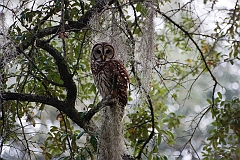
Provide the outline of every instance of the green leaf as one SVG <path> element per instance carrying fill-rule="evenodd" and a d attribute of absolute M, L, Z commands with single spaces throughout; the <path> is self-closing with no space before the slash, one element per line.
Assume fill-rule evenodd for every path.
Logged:
<path fill-rule="evenodd" d="M 140 12 L 142 8 L 141 4 L 139 2 L 136 6 L 136 11 Z"/>
<path fill-rule="evenodd" d="M 97 151 L 97 142 L 98 144 L 97 139 L 95 136 L 91 136 L 90 141 L 90 142 L 93 147 L 95 152 Z"/>
<path fill-rule="evenodd" d="M 88 147 L 84 147 L 84 148 L 91 157 L 93 156 L 93 155 L 91 151 Z"/>
<path fill-rule="evenodd" d="M 83 134 L 87 132 L 83 131 L 82 132 L 81 131 L 77 137 L 77 139 L 79 139 L 83 136 L 81 135 L 85 135 Z"/>
<path fill-rule="evenodd" d="M 221 100 L 222 98 L 222 94 L 219 92 L 217 92 L 218 95 Z"/>
<path fill-rule="evenodd" d="M 41 107 L 40 105 L 39 110 L 44 110 L 45 104 L 41 104 Z"/>
<path fill-rule="evenodd" d="M 81 118 L 83 121 L 85 114 L 86 116 L 86 112 L 79 112 L 80 116 L 80 120 Z"/>
<path fill-rule="evenodd" d="M 156 144 L 160 145 L 162 140 L 162 134 L 160 133 L 158 133 L 158 138 L 157 142 L 159 142 Z"/>
<path fill-rule="evenodd" d="M 89 90 L 94 92 L 92 93 L 96 93 L 96 86 L 95 85 L 91 85 L 90 89 Z"/>
<path fill-rule="evenodd" d="M 207 99 L 207 102 L 210 104 L 212 104 L 212 101 L 209 99 Z"/>
<path fill-rule="evenodd" d="M 67 133 L 62 134 L 59 138 L 59 141 L 62 141 L 62 137 L 63 139 L 67 137 Z"/>

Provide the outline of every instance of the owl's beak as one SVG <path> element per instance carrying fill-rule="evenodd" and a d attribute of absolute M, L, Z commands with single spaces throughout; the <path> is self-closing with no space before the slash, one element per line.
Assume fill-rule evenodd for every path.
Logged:
<path fill-rule="evenodd" d="M 103 62 L 104 60 L 105 62 L 105 56 L 103 55 L 101 57 Z"/>

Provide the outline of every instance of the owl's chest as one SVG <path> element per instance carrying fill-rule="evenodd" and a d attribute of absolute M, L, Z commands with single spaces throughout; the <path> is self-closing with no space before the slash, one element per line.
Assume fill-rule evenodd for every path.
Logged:
<path fill-rule="evenodd" d="M 98 63 L 94 62 L 96 63 L 92 63 L 91 67 L 94 78 L 96 81 L 96 77 L 98 79 L 102 79 L 106 81 L 109 80 L 113 79 L 112 78 L 112 76 L 115 71 L 114 67 L 111 64 L 111 62 L 104 62 Z"/>
<path fill-rule="evenodd" d="M 91 65 L 91 69 L 94 75 L 98 75 L 105 74 L 109 72 L 110 74 L 111 68 L 110 63 L 106 62 L 93 62 Z"/>

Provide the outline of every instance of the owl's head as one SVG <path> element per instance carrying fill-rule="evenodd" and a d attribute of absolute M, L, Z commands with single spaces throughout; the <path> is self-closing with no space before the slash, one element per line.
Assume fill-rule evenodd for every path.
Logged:
<path fill-rule="evenodd" d="M 91 59 L 95 61 L 103 61 L 101 62 L 112 60 L 110 59 L 115 59 L 115 53 L 114 49 L 112 45 L 106 42 L 101 42 L 99 43 L 98 43 L 94 45 L 92 50 Z"/>

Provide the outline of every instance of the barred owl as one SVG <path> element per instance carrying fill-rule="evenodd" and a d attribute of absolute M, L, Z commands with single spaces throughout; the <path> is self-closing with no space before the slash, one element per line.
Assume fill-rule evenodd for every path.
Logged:
<path fill-rule="evenodd" d="M 129 80 L 129 76 L 124 66 L 123 65 L 116 57 L 114 49 L 112 45 L 108 43 L 104 42 L 101 42 L 94 45 L 92 50 L 91 57 L 91 68 L 93 75 L 95 84 L 99 91 L 102 97 L 103 98 L 107 97 L 105 96 L 112 95 L 116 100 L 117 98 L 118 104 L 122 107 L 123 111 L 127 103 L 128 92 L 127 92 Z"/>

